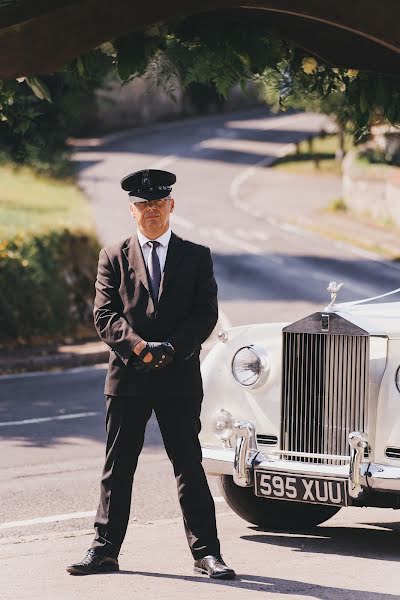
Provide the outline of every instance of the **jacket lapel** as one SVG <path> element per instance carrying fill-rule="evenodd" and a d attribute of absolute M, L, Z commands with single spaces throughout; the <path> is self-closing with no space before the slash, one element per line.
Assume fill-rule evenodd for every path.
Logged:
<path fill-rule="evenodd" d="M 123 248 L 123 252 L 124 252 L 128 260 L 129 265 L 135 272 L 137 276 L 144 286 L 150 295 L 150 291 L 146 268 L 137 235 L 133 235 L 129 240 L 127 246 Z"/>
<path fill-rule="evenodd" d="M 149 294 L 149 303 L 148 310 L 153 313 L 154 307 L 151 295 L 146 268 L 137 235 L 133 235 L 128 241 L 127 245 L 122 249 L 127 258 L 130 267 L 134 270 L 136 275 L 139 279 Z M 183 248 L 183 240 L 172 232 L 168 248 L 167 255 L 162 278 L 160 283 L 159 300 L 162 293 L 168 285 L 184 255 Z"/>
<path fill-rule="evenodd" d="M 171 279 L 176 271 L 178 266 L 184 255 L 183 248 L 183 240 L 172 232 L 168 248 L 164 271 L 160 286 L 159 298 L 168 285 Z"/>

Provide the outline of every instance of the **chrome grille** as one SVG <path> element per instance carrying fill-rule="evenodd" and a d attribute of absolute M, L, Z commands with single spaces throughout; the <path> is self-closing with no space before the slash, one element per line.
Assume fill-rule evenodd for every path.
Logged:
<path fill-rule="evenodd" d="M 284 330 L 283 337 L 282 425 L 281 436 L 282 451 L 342 456 L 349 456 L 348 434 L 352 431 L 367 432 L 368 400 L 369 335 L 350 324 L 351 334 L 290 331 L 290 326 Z M 341 460 L 316 457 L 288 456 L 288 460 L 333 464 Z M 334 314 L 335 318 L 332 329 L 342 331 L 344 320 Z M 315 330 L 318 322 L 313 314 L 309 329 Z M 306 320 L 302 321 L 302 327 L 307 331 Z"/>

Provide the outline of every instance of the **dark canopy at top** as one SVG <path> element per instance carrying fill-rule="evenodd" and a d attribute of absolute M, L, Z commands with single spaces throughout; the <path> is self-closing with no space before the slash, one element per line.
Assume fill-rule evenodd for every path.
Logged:
<path fill-rule="evenodd" d="M 126 0 L 23 0 L 0 0 L 0 79 L 9 79 L 25 75 L 51 73 L 70 60 L 106 41 L 157 22 L 205 11 L 240 10 L 246 18 L 262 20 L 284 38 L 293 42 L 317 57 L 337 66 L 391 73 L 400 73 L 400 0 L 380 0 L 379 4 L 373 0 L 233 0 L 149 0 L 145 3 Z"/>

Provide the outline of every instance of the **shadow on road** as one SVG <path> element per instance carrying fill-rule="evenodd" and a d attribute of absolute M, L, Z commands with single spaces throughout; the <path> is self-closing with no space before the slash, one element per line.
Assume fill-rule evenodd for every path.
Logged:
<path fill-rule="evenodd" d="M 158 578 L 162 580 L 170 580 L 199 583 L 214 586 L 221 586 L 251 591 L 255 591 L 293 596 L 304 596 L 321 600 L 398 600 L 398 595 L 375 592 L 370 592 L 362 590 L 346 589 L 338 587 L 321 586 L 313 583 L 270 577 L 266 577 L 244 574 L 238 574 L 237 579 L 233 580 L 218 580 L 194 576 L 190 576 L 167 574 L 162 573 L 124 570 L 111 574 L 115 577 L 122 575 L 132 575 L 153 578 Z"/>
<path fill-rule="evenodd" d="M 76 145 L 74 150 L 82 154 L 95 152 L 99 157 L 103 153 L 109 157 L 112 153 L 158 156 L 173 155 L 233 164 L 252 165 L 261 160 L 276 160 L 276 155 L 263 151 L 247 151 L 246 142 L 254 142 L 270 144 L 284 144 L 298 142 L 316 135 L 320 130 L 318 126 L 308 128 L 303 124 L 296 128 L 296 124 L 290 119 L 290 115 L 286 114 L 286 127 L 282 126 L 268 129 L 264 128 L 265 119 L 272 116 L 267 109 L 257 109 L 244 112 L 229 113 L 187 122 L 183 120 L 167 126 L 161 124 L 159 131 L 155 126 L 152 130 L 141 129 L 128 131 L 125 138 L 124 132 L 113 140 L 101 146 L 85 145 L 83 140 L 81 145 Z M 96 164 L 101 159 L 87 160 L 82 156 L 77 169 L 82 172 Z M 228 148 L 231 139 L 236 143 L 245 142 L 243 148 Z M 242 125 L 234 126 L 239 120 Z M 295 117 L 295 111 L 290 112 Z M 247 122 L 249 126 L 242 126 Z"/>
<path fill-rule="evenodd" d="M 365 523 L 366 526 L 377 526 L 385 529 L 375 529 L 356 527 L 318 527 L 311 531 L 293 534 L 278 532 L 266 532 L 260 528 L 250 527 L 257 534 L 241 536 L 241 539 L 251 542 L 273 546 L 292 548 L 295 552 L 346 556 L 398 562 L 400 558 L 400 523 Z"/>
<path fill-rule="evenodd" d="M 244 300 L 279 301 L 292 302 L 299 301 L 327 303 L 329 297 L 325 289 L 330 281 L 343 281 L 344 286 L 340 293 L 340 302 L 357 300 L 367 296 L 366 292 L 370 291 L 373 295 L 386 292 L 398 287 L 399 273 L 393 269 L 385 269 L 384 265 L 393 263 L 382 260 L 379 267 L 376 261 L 361 258 L 347 259 L 314 255 L 294 255 L 278 253 L 253 254 L 245 252 L 231 253 L 213 253 L 214 270 L 219 288 L 219 297 L 220 301 Z M 357 294 L 358 285 L 361 288 Z"/>
<path fill-rule="evenodd" d="M 76 444 L 82 438 L 104 443 L 106 438 L 105 427 L 105 400 L 103 391 L 106 369 L 87 369 L 80 372 L 66 371 L 52 374 L 28 375 L 22 377 L 8 378 L 0 382 L 0 423 L 18 422 L 14 425 L 0 426 L 0 441 L 16 441 L 20 446 L 33 447 L 53 448 L 58 445 Z M 154 414 L 147 424 L 145 446 L 151 448 L 163 448 L 163 443 Z M 53 419 L 55 417 L 68 417 L 68 415 L 82 415 L 77 418 Z M 40 421 L 37 420 L 50 418 L 50 420 Z M 29 422 L 32 418 L 36 422 Z"/>

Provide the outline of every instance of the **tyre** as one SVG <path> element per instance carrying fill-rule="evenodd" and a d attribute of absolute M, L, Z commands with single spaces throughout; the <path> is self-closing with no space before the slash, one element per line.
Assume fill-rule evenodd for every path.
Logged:
<path fill-rule="evenodd" d="M 240 487 L 235 484 L 232 476 L 225 475 L 220 477 L 221 491 L 227 503 L 233 511 L 246 521 L 262 528 L 284 531 L 306 530 L 317 526 L 335 515 L 341 509 L 339 507 L 315 504 L 311 504 L 289 501 L 264 499 L 255 495 L 252 487 Z"/>

